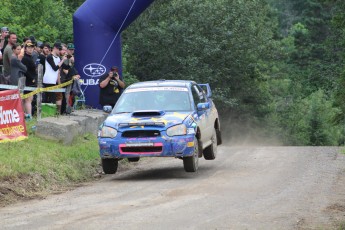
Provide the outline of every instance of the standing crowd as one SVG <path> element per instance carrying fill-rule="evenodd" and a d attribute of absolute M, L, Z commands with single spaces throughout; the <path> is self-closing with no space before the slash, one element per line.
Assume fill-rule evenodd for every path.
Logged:
<path fill-rule="evenodd" d="M 60 42 L 55 42 L 52 47 L 49 43 L 44 43 L 40 41 L 36 41 L 35 37 L 33 36 L 23 38 L 21 44 L 18 43 L 17 35 L 6 27 L 1 27 L 0 46 L 0 68 L 0 84 L 14 85 L 18 87 L 18 82 L 20 78 L 25 77 L 25 85 L 31 87 L 37 87 L 37 82 L 38 74 L 37 68 L 39 63 L 43 65 L 43 86 L 46 87 L 54 86 L 68 81 L 72 79 L 79 79 L 80 77 L 77 71 L 74 67 L 74 46 L 72 42 L 67 44 Z M 66 107 L 73 105 L 72 96 L 58 92 L 46 92 L 43 96 L 43 102 L 56 104 L 58 114 L 62 114 L 66 111 Z M 33 112 L 33 103 L 34 95 L 23 100 L 23 102 L 26 119 L 31 119 Z M 28 93 L 26 90 L 24 94 Z"/>

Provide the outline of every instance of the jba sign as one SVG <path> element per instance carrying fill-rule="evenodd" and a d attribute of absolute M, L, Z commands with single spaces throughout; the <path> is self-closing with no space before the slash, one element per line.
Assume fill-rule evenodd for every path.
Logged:
<path fill-rule="evenodd" d="M 26 129 L 24 118 L 24 113 L 22 108 L 22 104 L 19 92 L 19 90 L 8 90 L 4 91 L 0 91 L 0 142 L 14 141 L 18 141 L 27 138 L 27 134 Z"/>

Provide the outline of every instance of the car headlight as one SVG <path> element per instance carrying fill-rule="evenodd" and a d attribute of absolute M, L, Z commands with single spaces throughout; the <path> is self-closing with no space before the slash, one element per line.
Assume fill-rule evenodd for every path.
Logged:
<path fill-rule="evenodd" d="M 117 130 L 113 128 L 107 126 L 103 126 L 100 131 L 99 133 L 99 137 L 113 138 L 116 137 L 117 133 Z"/>
<path fill-rule="evenodd" d="M 169 136 L 173 136 L 186 135 L 187 133 L 187 127 L 183 124 L 179 124 L 181 125 L 178 125 L 171 127 L 167 129 L 167 135 Z"/>

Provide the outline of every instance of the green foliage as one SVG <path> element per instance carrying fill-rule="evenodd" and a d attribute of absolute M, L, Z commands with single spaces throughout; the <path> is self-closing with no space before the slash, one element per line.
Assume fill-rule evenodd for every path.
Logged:
<path fill-rule="evenodd" d="M 339 112 L 337 108 L 333 108 L 332 99 L 327 97 L 323 91 L 319 90 L 306 98 L 302 98 L 294 101 L 286 101 L 285 105 L 276 110 L 276 114 L 271 119 L 278 123 L 277 125 L 282 128 L 277 135 L 280 135 L 285 142 L 285 144 L 298 145 L 310 145 L 314 146 L 331 145 L 339 145 L 342 139 L 341 127 L 332 124 L 332 117 Z"/>
<path fill-rule="evenodd" d="M 343 36 L 339 36 L 344 27 L 340 28 L 344 19 L 335 20 L 342 17 L 344 4 L 339 1 L 305 0 L 294 0 L 290 1 L 276 0 L 270 2 L 277 10 L 280 21 L 278 40 L 280 49 L 276 53 L 277 59 L 273 61 L 269 79 L 270 91 L 274 99 L 272 105 L 275 110 L 269 117 L 275 123 L 278 119 L 277 127 L 286 144 L 311 145 L 339 144 L 340 140 L 344 134 L 340 125 L 343 121 L 344 113 L 342 96 L 344 87 L 338 79 L 344 67 L 343 62 L 344 53 Z M 322 91 L 324 96 L 319 96 Z M 324 103 L 321 107 L 318 103 Z M 335 98 L 337 103 L 333 104 Z"/>
<path fill-rule="evenodd" d="M 338 107 L 339 109 L 339 113 L 334 116 L 333 119 L 334 123 L 336 124 L 340 124 L 345 122 L 345 89 L 345 70 L 340 77 L 339 77 L 337 86 L 335 90 L 335 96 L 334 105 Z"/>
<path fill-rule="evenodd" d="M 125 44 L 122 48 L 123 52 L 122 59 L 122 63 L 124 68 L 123 69 L 123 75 L 125 76 L 124 82 L 125 80 L 126 87 L 130 85 L 139 81 L 137 77 L 129 72 L 129 69 L 131 69 L 131 66 L 129 66 L 129 61 L 130 57 L 128 53 L 128 46 L 126 45 Z"/>
<path fill-rule="evenodd" d="M 215 90 L 214 98 L 217 103 L 224 103 L 223 111 L 231 111 L 235 114 L 244 115 L 258 112 L 260 116 L 267 111 L 266 102 L 269 98 L 265 78 L 261 72 L 258 60 L 265 60 L 270 54 L 272 39 L 272 23 L 267 17 L 271 9 L 262 1 L 246 1 L 246 5 L 241 1 L 231 1 L 225 0 L 209 1 L 203 0 L 196 3 L 190 0 L 175 0 L 173 1 L 158 1 L 135 22 L 124 34 L 124 43 L 128 45 L 129 59 L 129 65 L 132 69 L 132 73 L 141 80 L 164 79 L 188 79 L 200 82 L 209 82 Z"/>
<path fill-rule="evenodd" d="M 84 0 L 63 0 L 64 4 L 69 8 L 72 13 L 86 1 Z"/>
<path fill-rule="evenodd" d="M 10 28 L 10 30 L 16 32 L 18 37 L 18 42 L 22 43 L 22 38 L 34 35 L 36 40 L 54 42 L 59 39 L 64 42 L 73 41 L 72 30 L 72 14 L 64 4 L 62 0 L 2 0 L 0 11 L 0 21 L 2 25 Z"/>

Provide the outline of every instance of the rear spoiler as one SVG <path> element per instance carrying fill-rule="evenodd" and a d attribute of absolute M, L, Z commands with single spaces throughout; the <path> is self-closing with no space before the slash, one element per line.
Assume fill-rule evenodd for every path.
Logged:
<path fill-rule="evenodd" d="M 211 98 L 212 96 L 212 92 L 209 84 L 207 83 L 205 84 L 198 84 L 204 91 L 207 96 L 207 98 Z"/>

